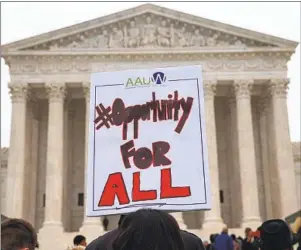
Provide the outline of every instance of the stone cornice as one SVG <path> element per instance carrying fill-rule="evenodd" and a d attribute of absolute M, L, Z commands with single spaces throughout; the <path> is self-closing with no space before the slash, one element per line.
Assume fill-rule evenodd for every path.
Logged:
<path fill-rule="evenodd" d="M 22 50 L 24 51 L 3 51 L 1 56 L 5 58 L 9 56 L 104 56 L 108 55 L 112 56 L 143 55 L 141 56 L 150 55 L 168 55 L 172 54 L 183 55 L 195 54 L 200 55 L 222 55 L 229 54 L 239 56 L 247 56 L 245 55 L 254 56 L 259 56 L 266 55 L 270 56 L 275 55 L 285 57 L 289 60 L 290 56 L 296 51 L 291 48 L 284 48 L 272 47 L 268 48 L 264 47 L 246 48 L 238 48 L 218 47 L 220 48 L 212 47 L 205 47 L 201 49 L 199 48 L 164 48 L 157 48 L 151 49 L 139 48 L 131 49 L 133 48 L 111 49 L 107 50 L 93 49 L 65 49 L 46 51 Z"/>

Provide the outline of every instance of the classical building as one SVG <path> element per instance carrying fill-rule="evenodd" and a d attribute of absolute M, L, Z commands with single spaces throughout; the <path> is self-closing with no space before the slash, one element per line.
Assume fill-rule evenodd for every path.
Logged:
<path fill-rule="evenodd" d="M 149 4 L 145 5 L 5 45 L 1 47 L 2 56 L 9 67 L 11 81 L 8 85 L 11 94 L 12 106 L 11 136 L 6 180 L 7 184 L 4 213 L 8 216 L 21 217 L 31 221 L 38 230 L 42 249 L 52 248 L 54 244 L 70 244 L 75 233 L 79 231 L 87 235 L 89 240 L 102 232 L 101 218 L 88 218 L 84 216 L 85 173 L 87 145 L 87 116 L 89 96 L 89 81 L 91 72 L 186 65 L 202 65 L 203 71 L 210 174 L 212 189 L 212 210 L 205 212 L 188 212 L 175 214 L 180 225 L 204 237 L 213 232 L 219 232 L 225 223 L 235 233 L 247 225 L 255 228 L 265 219 L 285 216 L 298 210 L 293 156 L 289 133 L 286 93 L 289 81 L 287 77 L 287 63 L 297 47 L 296 42 L 232 26 Z M 118 216 L 110 216 L 110 229 L 116 226 Z M 58 243 L 47 244 L 56 240 Z"/>

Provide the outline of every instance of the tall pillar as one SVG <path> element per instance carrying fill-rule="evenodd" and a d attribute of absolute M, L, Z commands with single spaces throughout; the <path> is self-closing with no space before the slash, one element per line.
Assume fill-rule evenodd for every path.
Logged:
<path fill-rule="evenodd" d="M 216 81 L 205 81 L 204 84 L 205 110 L 206 132 L 208 153 L 209 172 L 210 176 L 211 190 L 212 198 L 212 210 L 205 211 L 204 218 L 203 228 L 214 229 L 220 231 L 224 224 L 221 217 L 221 213 L 219 195 L 219 181 L 218 162 L 218 158 L 216 134 L 215 112 L 214 105 L 214 100 L 216 89 Z"/>
<path fill-rule="evenodd" d="M 261 159 L 261 165 L 263 172 L 264 191 L 265 209 L 265 220 L 270 219 L 272 219 L 273 215 L 272 207 L 273 207 L 272 201 L 271 180 L 271 169 L 269 155 L 269 135 L 268 137 L 269 132 L 268 115 L 267 117 L 268 105 L 268 100 L 267 96 L 262 96 L 258 103 L 259 115 L 259 123 L 260 137 Z"/>
<path fill-rule="evenodd" d="M 232 223 L 233 227 L 240 227 L 241 223 L 242 211 L 242 201 L 238 198 L 242 196 L 241 191 L 241 186 L 240 173 L 238 151 L 237 125 L 237 115 L 236 102 L 236 98 L 232 90 L 229 94 L 228 105 L 229 105 L 230 115 L 229 129 L 230 131 L 228 137 L 228 141 L 230 149 L 231 155 L 228 159 L 230 159 L 229 166 L 231 173 L 231 179 L 229 180 L 230 184 L 231 196 L 233 197 L 231 201 Z"/>
<path fill-rule="evenodd" d="M 80 229 L 81 232 L 89 237 L 91 237 L 91 240 L 101 235 L 104 231 L 103 226 L 101 222 L 101 218 L 99 217 L 87 217 L 86 214 L 87 190 L 88 190 L 87 186 L 88 166 L 88 157 L 89 135 L 89 130 L 90 108 L 90 83 L 88 82 L 84 82 L 82 87 L 84 92 L 86 104 L 85 121 L 85 175 L 85 179 L 84 184 L 85 182 L 84 188 L 85 186 L 84 194 L 85 198 L 84 211 L 84 218 L 82 227 Z"/>
<path fill-rule="evenodd" d="M 24 218 L 24 200 L 25 170 L 26 127 L 26 108 L 27 104 L 28 88 L 27 84 L 17 83 L 10 83 L 9 86 L 11 96 L 12 106 L 11 124 L 10 141 L 10 146 L 8 159 L 6 199 L 6 213 L 5 215 L 9 217 Z"/>
<path fill-rule="evenodd" d="M 243 210 L 242 213 L 242 227 L 246 227 L 248 226 L 255 229 L 259 226 L 261 222 L 259 208 L 259 201 L 257 187 L 257 179 L 255 157 L 254 139 L 252 122 L 251 103 L 251 88 L 254 81 L 248 80 L 235 81 L 234 85 L 236 94 L 237 112 L 238 147 L 239 161 L 241 179 L 242 199 Z"/>
<path fill-rule="evenodd" d="M 49 106 L 48 126 L 47 145 L 46 175 L 46 198 L 44 228 L 53 228 L 56 232 L 63 231 L 62 221 L 63 203 L 63 137 L 64 139 L 63 130 L 63 119 L 65 91 L 65 86 L 61 83 L 54 82 L 52 83 L 46 84 L 46 89 L 48 94 Z"/>
<path fill-rule="evenodd" d="M 294 170 L 294 165 L 292 151 L 292 146 L 290 138 L 289 129 L 288 119 L 287 102 L 287 88 L 289 83 L 289 79 L 272 79 L 270 85 L 271 98 L 272 104 L 273 129 L 274 135 L 275 165 L 278 178 L 279 192 L 278 199 L 279 203 L 280 212 L 279 216 L 283 218 L 297 211 L 298 209 Z"/>

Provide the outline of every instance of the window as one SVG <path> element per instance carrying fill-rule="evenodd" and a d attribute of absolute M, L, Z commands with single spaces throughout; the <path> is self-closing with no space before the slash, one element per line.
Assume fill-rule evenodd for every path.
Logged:
<path fill-rule="evenodd" d="M 47 195 L 43 194 L 42 207 L 45 207 L 46 203 L 46 196 Z"/>
<path fill-rule="evenodd" d="M 77 201 L 78 204 L 76 205 L 80 206 L 84 206 L 84 194 L 83 193 L 79 193 L 78 196 L 78 203 Z"/>
<path fill-rule="evenodd" d="M 220 203 L 224 203 L 224 195 L 223 190 L 220 190 Z"/>

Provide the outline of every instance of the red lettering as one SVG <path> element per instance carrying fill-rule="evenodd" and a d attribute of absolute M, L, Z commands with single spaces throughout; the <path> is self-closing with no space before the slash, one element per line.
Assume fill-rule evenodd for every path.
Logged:
<path fill-rule="evenodd" d="M 129 163 L 129 158 L 134 156 L 135 152 L 134 145 L 134 141 L 132 140 L 124 144 L 120 147 L 122 157 L 125 168 L 131 168 L 130 161 Z M 130 150 L 131 149 L 133 150 Z"/>
<path fill-rule="evenodd" d="M 100 199 L 98 205 L 99 206 L 113 206 L 114 204 L 115 197 L 116 195 L 119 203 L 119 204 L 124 205 L 129 203 L 130 201 L 127 192 L 125 184 L 123 178 L 122 173 L 118 172 L 116 172 L 118 173 L 110 174 L 106 183 Z"/>
<path fill-rule="evenodd" d="M 141 186 L 140 177 L 140 172 L 135 172 L 137 173 L 133 173 L 133 181 L 132 196 L 132 200 L 135 201 L 142 201 L 153 200 L 157 199 L 157 191 L 155 190 L 140 190 L 140 184 Z"/>
<path fill-rule="evenodd" d="M 172 187 L 172 181 L 171 170 L 170 168 L 168 169 L 162 169 L 161 172 L 161 187 L 160 198 L 163 199 L 171 198 L 186 197 L 191 196 L 191 191 L 189 186 L 179 187 Z"/>

